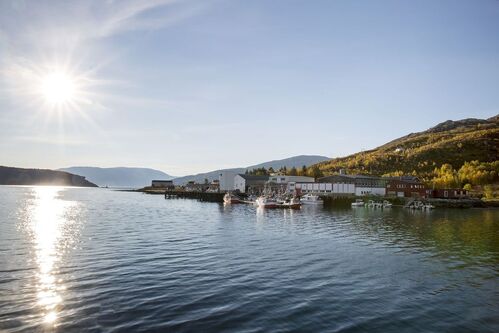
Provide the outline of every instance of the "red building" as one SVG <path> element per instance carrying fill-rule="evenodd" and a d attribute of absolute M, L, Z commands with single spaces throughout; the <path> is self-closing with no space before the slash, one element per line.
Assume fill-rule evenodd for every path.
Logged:
<path fill-rule="evenodd" d="M 414 197 L 427 198 L 432 196 L 432 189 L 427 189 L 425 185 L 418 180 L 418 178 L 410 176 L 403 176 L 401 177 L 386 177 L 386 190 L 387 196 L 408 197 Z"/>
<path fill-rule="evenodd" d="M 435 198 L 442 198 L 446 199 L 448 198 L 455 199 L 467 197 L 467 191 L 463 189 L 435 189 L 433 190 L 432 191 L 432 197 Z"/>

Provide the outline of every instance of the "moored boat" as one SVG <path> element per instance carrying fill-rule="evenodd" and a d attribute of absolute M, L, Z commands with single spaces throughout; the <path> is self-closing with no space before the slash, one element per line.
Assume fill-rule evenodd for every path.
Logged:
<path fill-rule="evenodd" d="M 242 202 L 242 200 L 237 196 L 231 193 L 226 193 L 223 199 L 225 204 L 237 204 Z"/>
<path fill-rule="evenodd" d="M 323 205 L 324 202 L 323 201 L 318 195 L 310 194 L 306 194 L 302 196 L 300 200 L 302 204 L 319 205 Z"/>
<path fill-rule="evenodd" d="M 361 199 L 356 199 L 356 201 L 351 203 L 351 207 L 364 207 L 364 201 Z"/>
<path fill-rule="evenodd" d="M 278 203 L 278 207 L 280 208 L 284 208 L 297 209 L 301 208 L 301 204 L 302 206 L 300 199 L 296 197 L 292 197 L 286 199 L 281 202 Z"/>

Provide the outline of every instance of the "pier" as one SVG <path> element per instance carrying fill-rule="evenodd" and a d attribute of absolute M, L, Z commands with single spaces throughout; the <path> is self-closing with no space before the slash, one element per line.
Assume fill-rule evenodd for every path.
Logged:
<path fill-rule="evenodd" d="M 142 189 L 138 191 L 148 194 L 159 195 L 164 195 L 165 199 L 179 198 L 194 199 L 207 202 L 218 202 L 222 203 L 225 193 L 217 192 L 211 192 L 189 191 L 179 191 L 173 190 L 169 191 L 153 189 Z"/>

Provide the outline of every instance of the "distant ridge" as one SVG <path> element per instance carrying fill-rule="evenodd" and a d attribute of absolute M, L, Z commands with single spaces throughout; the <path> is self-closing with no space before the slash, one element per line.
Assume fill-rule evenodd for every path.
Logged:
<path fill-rule="evenodd" d="M 156 179 L 167 180 L 174 178 L 174 177 L 158 170 L 147 168 L 121 167 L 106 168 L 92 167 L 86 167 L 76 166 L 74 167 L 62 168 L 58 170 L 69 172 L 83 176 L 89 180 L 100 186 L 137 188 L 146 186 L 151 184 L 151 181 Z"/>
<path fill-rule="evenodd" d="M 97 187 L 97 185 L 88 181 L 84 177 L 66 172 L 43 169 L 29 169 L 10 167 L 0 166 L 0 185 L 46 185 L 69 186 Z"/>
<path fill-rule="evenodd" d="M 207 178 L 209 182 L 218 178 L 220 173 L 224 171 L 231 171 L 237 173 L 244 173 L 245 171 L 264 167 L 268 169 L 271 167 L 276 170 L 282 167 L 290 168 L 294 167 L 299 168 L 304 165 L 307 166 L 320 162 L 329 160 L 329 158 L 325 156 L 315 155 L 300 155 L 280 160 L 274 160 L 250 166 L 246 167 L 235 168 L 214 170 L 209 172 L 175 178 L 173 180 L 175 184 L 181 185 L 186 183 L 189 181 L 194 181 L 201 184 Z"/>
<path fill-rule="evenodd" d="M 378 175 L 399 173 L 404 174 L 416 173 L 424 178 L 430 175 L 436 167 L 449 163 L 453 168 L 458 169 L 466 162 L 476 160 L 480 162 L 493 162 L 499 160 L 499 115 L 486 119 L 479 119 L 471 118 L 454 121 L 449 119 L 425 131 L 410 134 L 391 141 L 377 148 L 324 162 L 317 165 L 326 174 L 336 173 L 341 169 L 345 169 L 350 173 L 357 173 Z"/>

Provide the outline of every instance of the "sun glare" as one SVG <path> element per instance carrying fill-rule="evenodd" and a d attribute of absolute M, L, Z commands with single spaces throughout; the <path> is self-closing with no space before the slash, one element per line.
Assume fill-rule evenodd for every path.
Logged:
<path fill-rule="evenodd" d="M 69 74 L 62 72 L 54 72 L 48 74 L 42 78 L 41 87 L 41 94 L 47 103 L 51 105 L 58 106 L 71 102 L 75 97 L 76 92 L 75 81 Z"/>

